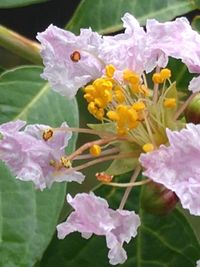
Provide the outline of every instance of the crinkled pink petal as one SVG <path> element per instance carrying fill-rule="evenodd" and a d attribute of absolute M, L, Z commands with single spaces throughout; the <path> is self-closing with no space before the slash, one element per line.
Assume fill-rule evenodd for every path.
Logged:
<path fill-rule="evenodd" d="M 76 171 L 72 168 L 66 169 L 64 168 L 59 171 L 51 171 L 47 176 L 45 180 L 46 180 L 46 184 L 49 188 L 55 182 L 64 182 L 62 181 L 71 182 L 76 182 L 80 184 L 84 181 L 85 177 L 81 172 Z"/>
<path fill-rule="evenodd" d="M 145 38 L 146 34 L 142 27 L 140 27 L 139 23 L 133 16 L 128 13 L 126 13 L 122 19 L 124 23 L 124 27 L 126 28 L 125 33 L 112 36 L 105 36 L 103 44 L 101 46 L 100 56 L 106 64 L 112 64 L 119 70 L 123 70 L 128 68 L 140 73 L 144 70 L 144 60 L 143 55 L 145 44 Z"/>
<path fill-rule="evenodd" d="M 21 120 L 15 120 L 17 121 L 13 121 L 5 123 L 0 125 L 0 131 L 3 135 L 4 131 L 6 133 L 14 133 L 18 131 L 23 128 L 26 124 L 26 122 Z"/>
<path fill-rule="evenodd" d="M 196 31 L 192 30 L 191 26 L 186 18 L 182 17 L 183 18 L 178 18 L 174 21 L 170 22 L 161 23 L 155 20 L 156 19 L 147 20 L 146 29 L 147 27 L 147 45 L 145 55 L 151 63 L 147 65 L 147 71 L 150 71 L 157 65 L 161 67 L 165 67 L 167 65 L 169 56 L 174 58 L 181 59 L 187 66 L 190 72 L 200 73 L 200 35 Z"/>
<path fill-rule="evenodd" d="M 43 138 L 43 134 L 45 130 L 51 129 L 52 128 L 47 125 L 39 124 L 30 125 L 26 126 L 25 130 L 24 131 L 30 135 L 35 137 L 36 139 L 41 140 L 47 145 L 51 148 L 57 150 L 55 149 L 63 150 L 64 152 L 64 148 L 67 147 L 68 143 L 72 136 L 72 132 L 68 130 L 67 130 L 69 127 L 66 122 L 63 122 L 61 126 L 60 125 L 60 130 L 53 130 L 53 137 L 48 140 L 44 141 Z"/>
<path fill-rule="evenodd" d="M 102 43 L 101 37 L 97 33 L 93 32 L 89 29 L 83 29 L 79 36 L 75 36 L 75 35 L 67 31 L 57 28 L 56 26 L 50 25 L 45 31 L 37 34 L 37 39 L 41 42 L 42 48 L 41 54 L 44 62 L 45 68 L 42 77 L 48 80 L 55 91 L 59 92 L 62 95 L 66 96 L 70 98 L 74 97 L 78 89 L 97 77 L 101 76 L 104 65 L 102 63 L 98 58 L 98 46 Z M 78 62 L 72 61 L 71 56 L 77 50 L 80 54 L 80 59 Z"/>
<path fill-rule="evenodd" d="M 110 264 L 115 265 L 121 263 L 119 264 L 123 264 L 127 259 L 127 254 L 122 245 L 120 242 L 118 242 L 115 236 L 112 232 L 111 232 L 106 235 L 106 239 L 107 247 L 110 249 L 108 254 L 109 262 Z"/>
<path fill-rule="evenodd" d="M 132 237 L 135 237 L 137 233 L 137 229 L 140 224 L 140 220 L 138 215 L 133 212 L 119 210 L 115 211 L 109 208 L 108 203 L 103 199 L 94 195 L 93 193 L 88 194 L 82 193 L 83 194 L 78 194 L 73 198 L 69 195 L 67 196 L 67 200 L 69 204 L 73 207 L 75 211 L 71 213 L 66 222 L 62 223 L 57 226 L 58 238 L 63 239 L 64 237 L 72 232 L 77 231 L 81 233 L 83 238 L 89 238 L 92 234 L 101 235 L 105 235 L 108 248 L 110 249 L 108 256 L 111 264 L 115 265 L 116 264 L 123 263 L 127 258 L 126 252 L 123 248 L 123 243 L 126 242 L 128 243 Z"/>
<path fill-rule="evenodd" d="M 110 250 L 108 256 L 110 260 L 110 263 L 114 265 L 120 263 L 120 264 L 124 263 L 127 258 L 126 252 L 125 251 L 122 246 L 124 242 L 129 243 L 132 237 L 135 237 L 137 234 L 137 229 L 140 224 L 140 220 L 138 216 L 133 212 L 132 213 L 128 211 L 124 210 L 119 210 L 113 211 L 111 210 L 110 212 L 113 219 L 114 225 L 115 223 L 115 228 L 110 232 L 106 235 L 106 239 L 107 245 Z"/>
<path fill-rule="evenodd" d="M 196 215 L 200 215 L 200 200 L 199 196 L 200 188 L 200 125 L 187 124 L 186 129 L 182 129 L 180 132 L 167 129 L 167 134 L 169 141 L 169 148 L 161 144 L 160 148 L 154 151 L 140 156 L 140 161 L 145 170 L 143 173 L 146 177 L 147 176 L 156 182 L 160 183 L 164 185 L 169 189 L 175 192 L 179 198 L 183 207 L 189 209 L 190 213 Z"/>
<path fill-rule="evenodd" d="M 102 235 L 109 231 L 113 228 L 112 218 L 108 212 L 108 205 L 105 200 L 95 196 L 93 193 L 88 194 L 77 194 L 73 199 L 68 193 L 67 198 L 68 203 L 76 210 L 68 217 L 67 221 L 57 226 L 58 234 L 59 239 L 60 237 L 60 229 L 64 228 L 68 229 L 69 226 L 73 225 L 74 231 L 77 231 L 91 234 L 93 233 L 98 235 Z M 67 229 L 66 235 L 69 233 Z M 103 217 L 103 222 L 102 220 Z"/>

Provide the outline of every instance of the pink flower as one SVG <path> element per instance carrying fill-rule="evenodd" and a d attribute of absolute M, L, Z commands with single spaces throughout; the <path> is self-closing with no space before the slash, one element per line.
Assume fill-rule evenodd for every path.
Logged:
<path fill-rule="evenodd" d="M 89 194 L 84 193 L 80 194 L 77 194 L 73 199 L 68 193 L 67 198 L 68 203 L 76 210 L 67 218 L 66 222 L 62 223 L 57 226 L 58 238 L 63 239 L 67 235 L 75 231 L 80 232 L 85 239 L 90 238 L 92 234 L 101 235 L 105 235 L 107 244 L 109 251 L 108 256 L 111 264 L 115 265 L 116 264 L 123 263 L 127 258 L 126 252 L 123 248 L 123 243 L 126 242 L 126 243 L 130 242 L 131 238 L 136 236 L 137 232 L 137 229 L 140 224 L 140 220 L 138 215 L 133 212 L 122 210 L 117 210 L 115 211 L 109 208 L 107 201 L 101 198 L 96 196 L 92 193 Z"/>
<path fill-rule="evenodd" d="M 143 173 L 146 177 L 147 176 L 156 182 L 161 183 L 169 189 L 175 192 L 179 198 L 183 207 L 189 209 L 190 213 L 196 215 L 200 215 L 200 199 L 199 195 L 200 189 L 200 125 L 186 124 L 187 129 L 182 129 L 180 132 L 167 129 L 167 134 L 169 141 L 169 147 L 162 145 L 161 144 L 160 148 L 154 151 L 140 156 L 140 161 L 145 170 Z"/>
<path fill-rule="evenodd" d="M 98 58 L 98 50 L 100 45 L 102 41 L 100 36 L 97 33 L 93 32 L 89 29 L 82 29 L 80 35 L 76 37 L 73 33 L 57 28 L 56 26 L 50 25 L 44 32 L 38 33 L 37 38 L 42 44 L 42 49 L 41 54 L 43 58 L 45 67 L 44 72 L 42 75 L 43 78 L 48 80 L 55 91 L 59 92 L 62 95 L 66 96 L 70 98 L 74 97 L 78 89 L 83 86 L 90 81 L 99 77 L 102 73 L 103 64 Z"/>
<path fill-rule="evenodd" d="M 64 181 L 76 181 L 80 183 L 83 181 L 84 177 L 81 173 L 73 171 L 73 168 L 69 169 L 63 168 L 56 170 L 51 161 L 58 162 L 64 154 L 64 148 L 68 145 L 68 141 L 71 137 L 71 133 L 67 133 L 62 130 L 54 132 L 52 137 L 45 141 L 43 137 L 44 130 L 50 129 L 50 127 L 46 125 L 30 125 L 26 127 L 24 131 L 20 131 L 25 124 L 25 122 L 18 120 L 19 121 L 6 123 L 0 126 L 0 132 L 2 136 L 0 143 L 0 159 L 10 168 L 12 172 L 18 179 L 26 181 L 33 181 L 36 187 L 42 190 L 48 186 L 49 188 L 55 180 L 59 182 Z M 66 123 L 62 123 L 61 129 L 68 127 Z"/>

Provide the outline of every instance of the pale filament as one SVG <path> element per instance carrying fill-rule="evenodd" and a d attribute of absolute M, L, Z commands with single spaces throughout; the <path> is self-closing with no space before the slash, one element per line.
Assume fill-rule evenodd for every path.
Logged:
<path fill-rule="evenodd" d="M 107 156 L 96 159 L 83 164 L 76 167 L 73 167 L 73 170 L 78 171 L 86 168 L 99 163 L 111 160 L 121 159 L 128 158 L 132 158 L 138 156 L 136 153 L 132 152 L 128 153 L 119 153 L 121 154 Z"/>
<path fill-rule="evenodd" d="M 104 131 L 100 131 L 91 129 L 81 128 L 69 127 L 65 127 L 63 128 L 53 128 L 54 131 L 63 131 L 70 132 L 68 131 L 74 132 L 90 134 L 102 136 L 108 137 L 113 136 L 113 133 Z"/>
<path fill-rule="evenodd" d="M 104 183 L 102 184 L 109 185 L 115 187 L 122 187 L 120 188 L 127 187 L 131 187 L 131 188 L 136 186 L 140 186 L 148 183 L 151 182 L 151 179 L 147 179 L 142 181 L 137 182 L 123 183 L 116 183 L 112 182 L 108 183 Z"/>
<path fill-rule="evenodd" d="M 99 157 L 102 156 L 108 155 L 110 154 L 114 154 L 119 152 L 121 151 L 117 148 L 112 148 L 108 149 L 104 151 L 102 151 Z M 75 160 L 82 160 L 94 158 L 94 156 L 88 153 L 89 154 L 86 154 L 80 155 L 75 158 Z"/>
<path fill-rule="evenodd" d="M 153 104 L 157 104 L 156 103 L 158 99 L 158 94 L 159 84 L 157 83 L 154 84 L 153 93 Z M 160 72 L 160 68 L 158 65 L 156 68 L 156 73 L 159 73 Z"/>
<path fill-rule="evenodd" d="M 182 105 L 176 112 L 173 119 L 175 120 L 179 119 L 178 118 L 187 107 L 191 100 L 198 94 L 200 93 L 198 92 L 196 92 L 190 95 L 190 96 Z"/>
<path fill-rule="evenodd" d="M 119 209 L 123 209 L 130 193 L 132 189 L 132 186 L 128 186 L 130 187 L 127 187 L 123 196 L 120 204 Z M 141 167 L 139 164 L 135 169 L 130 181 L 130 183 L 134 183 L 140 173 L 141 169 Z"/>

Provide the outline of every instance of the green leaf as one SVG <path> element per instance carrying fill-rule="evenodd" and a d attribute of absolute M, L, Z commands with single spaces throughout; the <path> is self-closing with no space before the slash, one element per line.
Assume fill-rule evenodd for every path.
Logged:
<path fill-rule="evenodd" d="M 185 65 L 179 60 L 173 59 L 171 58 L 168 65 L 168 68 L 171 69 L 172 73 L 172 77 L 171 80 L 176 82 L 176 86 L 178 90 L 178 91 L 182 91 L 188 93 L 188 87 L 189 83 L 194 76 L 193 74 L 189 73 L 188 69 L 187 69 L 186 65 Z"/>
<path fill-rule="evenodd" d="M 136 238 L 132 240 L 129 244 L 125 246 L 128 256 L 128 260 L 120 267 L 130 267 L 134 266 L 143 267 L 176 267 L 181 266 L 194 267 L 196 262 L 200 257 L 200 246 L 192 229 L 185 216 L 177 208 L 169 216 L 156 216 L 145 213 L 142 209 L 138 208 L 140 204 L 140 200 L 142 193 L 136 188 L 129 197 L 126 207 L 129 210 L 135 210 L 140 216 L 141 220 L 141 224 Z M 108 251 L 104 237 L 94 236 L 88 240 L 81 238 L 79 233 L 72 233 L 63 240 L 57 240 L 56 236 L 51 243 L 41 263 L 40 267 L 57 267 L 55 266 L 64 267 L 94 267 L 109 267 L 107 256 Z M 107 198 L 112 208 L 118 208 L 122 195 L 122 190 L 103 186 L 96 193 L 96 194 Z"/>
<path fill-rule="evenodd" d="M 54 232 L 65 197 L 66 187 L 66 183 L 56 183 L 53 187 L 42 192 L 36 191 L 31 182 L 23 182 L 15 179 L 4 165 L 0 163 L 0 258 L 0 266 L 5 267 L 31 267 L 41 258 L 43 253 L 51 239 Z M 0 114 L 0 123 L 16 119 L 23 119 L 28 121 L 28 123 L 42 123 L 54 126 L 59 126 L 63 121 L 67 121 L 70 126 L 78 126 L 78 114 L 76 101 L 68 100 L 51 90 L 48 84 L 39 77 L 42 71 L 42 67 L 29 67 L 27 66 L 14 69 L 3 73 L 0 77 Z M 75 136 L 72 140 L 70 151 L 75 146 Z"/>
<path fill-rule="evenodd" d="M 183 209 L 181 206 L 179 208 L 180 210 L 185 216 L 191 225 L 193 230 L 194 230 L 194 232 L 199 243 L 200 245 L 200 217 L 198 216 L 194 216 L 190 215 L 188 211 Z"/>
<path fill-rule="evenodd" d="M 45 2 L 49 1 L 47 0 L 0 0 L 0 8 L 14 8 L 18 7 L 27 6 L 33 4 Z"/>
<path fill-rule="evenodd" d="M 4 71 L 6 70 L 4 68 L 0 66 L 0 74 Z"/>
<path fill-rule="evenodd" d="M 194 0 L 195 2 L 196 8 L 199 9 L 200 9 L 200 0 Z"/>
<path fill-rule="evenodd" d="M 192 1 L 186 0 L 167 0 L 163 1 L 157 0 L 116 0 L 95 0 L 97 1 L 89 0 L 82 0 L 76 11 L 73 16 L 65 28 L 78 34 L 80 28 L 90 27 L 94 30 L 99 32 L 105 34 L 118 31 L 122 29 L 122 25 L 121 18 L 125 12 L 132 13 L 139 21 L 143 25 L 145 24 L 147 18 L 155 18 L 161 21 L 165 21 L 170 20 L 177 16 L 184 14 L 196 8 L 196 4 Z"/>

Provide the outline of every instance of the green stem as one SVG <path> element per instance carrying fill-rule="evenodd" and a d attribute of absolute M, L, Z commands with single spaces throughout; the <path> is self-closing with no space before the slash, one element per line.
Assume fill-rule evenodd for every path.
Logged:
<path fill-rule="evenodd" d="M 6 49 L 21 57 L 26 59 L 32 63 L 41 65 L 42 64 L 42 60 L 40 56 L 40 49 L 41 49 L 40 45 L 36 42 L 22 36 L 8 29 L 1 25 L 0 26 L 0 46 L 1 46 Z"/>

